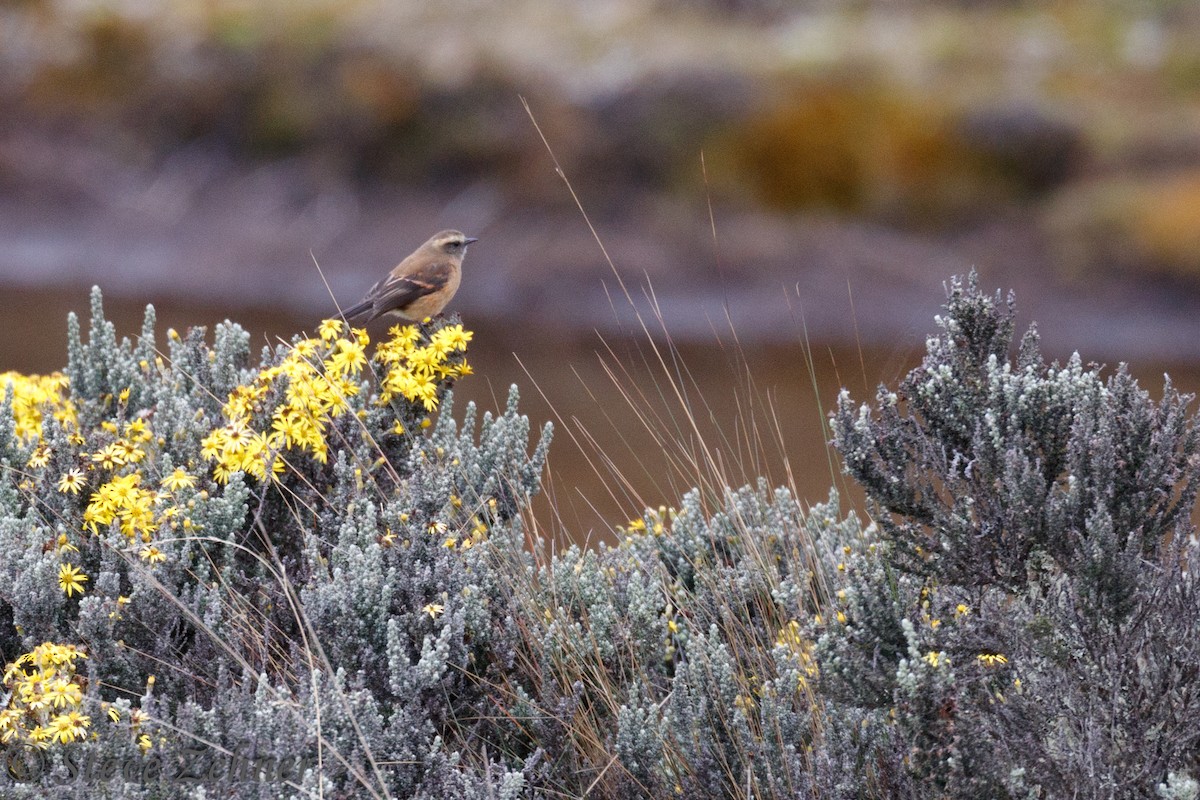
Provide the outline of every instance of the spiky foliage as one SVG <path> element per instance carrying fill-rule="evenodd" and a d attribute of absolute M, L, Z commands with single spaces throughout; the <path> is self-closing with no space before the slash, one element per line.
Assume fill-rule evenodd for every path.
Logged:
<path fill-rule="evenodd" d="M 1193 568 L 1200 554 L 1191 520 L 1200 458 L 1188 401 L 1167 382 L 1161 401 L 1155 403 L 1122 366 L 1107 378 L 1074 355 L 1066 365 L 1044 363 L 1033 328 L 1012 359 L 1013 303 L 982 292 L 973 277 L 951 283 L 940 335 L 928 339 L 926 357 L 895 392 L 881 387 L 874 407 L 856 407 L 844 391 L 833 418 L 836 447 L 875 507 L 877 541 L 855 552 L 829 577 L 837 586 L 837 619 L 821 627 L 817 649 L 823 687 L 837 702 L 870 713 L 890 752 L 898 736 L 907 752 L 904 771 L 886 777 L 894 785 L 909 784 L 923 797 L 1153 797 L 1200 771 L 1200 590 Z"/>
<path fill-rule="evenodd" d="M 468 371 L 462 356 L 469 336 L 454 320 L 396 329 L 368 361 L 366 334 L 326 321 L 319 334 L 266 350 L 257 368 L 250 365 L 247 334 L 233 323 L 218 325 L 211 345 L 201 329 L 170 336 L 166 353 L 156 350 L 153 309 L 137 342 L 118 341 L 95 292 L 88 340 L 71 316 L 69 362 L 64 375 L 6 381 L 0 423 L 0 651 L 5 670 L 0 736 L 6 751 L 35 761 L 34 779 L 3 789 L 43 797 L 48 786 L 98 786 L 118 797 L 198 796 L 217 787 L 228 797 L 337 796 L 512 796 L 523 782 L 522 765 L 484 763 L 479 771 L 463 771 L 460 754 L 475 728 L 487 724 L 481 692 L 515 657 L 505 606 L 492 602 L 503 576 L 523 567 L 521 512 L 537 490 L 549 436 L 530 454 L 528 420 L 517 413 L 515 387 L 505 413 L 477 422 L 473 406 L 456 422 L 447 384 Z M 200 758 L 203 778 L 176 780 Z"/>

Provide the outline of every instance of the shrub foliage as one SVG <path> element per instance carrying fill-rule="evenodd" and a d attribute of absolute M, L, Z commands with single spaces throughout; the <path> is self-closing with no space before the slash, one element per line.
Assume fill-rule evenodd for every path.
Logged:
<path fill-rule="evenodd" d="M 871 502 L 871 525 L 840 513 L 837 498 L 805 510 L 789 491 L 765 485 L 688 494 L 621 527 L 615 544 L 545 555 L 528 509 L 547 456 L 549 425 L 533 449 L 514 386 L 504 414 L 454 417 L 450 384 L 467 373 L 468 333 L 453 319 L 393 329 L 369 357 L 367 334 L 328 320 L 314 336 L 266 350 L 252 367 L 246 333 L 230 323 L 156 344 L 152 308 L 137 342 L 118 341 L 95 293 L 87 342 L 72 317 L 68 369 L 50 377 L 6 375 L 0 422 L 0 749 L 4 798 L 87 792 L 113 797 L 724 798 L 1192 798 L 1200 793 L 1200 620 L 1193 510 L 1200 453 L 1187 398 L 1168 386 L 1154 403 L 1122 367 L 1105 379 L 1097 366 L 1045 364 L 1032 329 L 1011 356 L 1014 305 L 980 291 L 974 278 L 955 282 L 924 361 L 895 392 L 882 387 L 873 406 L 856 406 L 844 392 L 833 415 L 834 443 Z"/>
<path fill-rule="evenodd" d="M 1169 775 L 1200 774 L 1200 587 L 1191 566 L 1200 555 L 1191 519 L 1200 460 L 1189 400 L 1166 383 L 1162 400 L 1154 403 L 1121 365 L 1108 379 L 1074 355 L 1066 365 L 1045 363 L 1032 327 L 1012 359 L 1013 303 L 980 291 L 973 277 L 952 283 L 940 334 L 927 340 L 927 356 L 895 392 L 881 387 L 874 406 L 856 408 L 844 391 L 834 415 L 835 445 L 875 506 L 876 542 L 847 563 L 839 606 L 847 623 L 823 630 L 818 646 L 823 684 L 836 700 L 867 711 L 902 735 L 907 748 L 903 781 L 921 797 L 1151 797 L 1184 790 Z"/>

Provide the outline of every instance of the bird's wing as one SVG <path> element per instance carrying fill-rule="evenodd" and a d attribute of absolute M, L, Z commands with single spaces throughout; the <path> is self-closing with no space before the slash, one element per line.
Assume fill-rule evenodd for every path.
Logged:
<path fill-rule="evenodd" d="M 419 298 L 433 293 L 445 287 L 451 281 L 454 264 L 444 259 L 430 262 L 404 274 L 392 274 L 371 288 L 363 302 L 370 301 L 373 318 L 395 310 L 401 311 Z"/>

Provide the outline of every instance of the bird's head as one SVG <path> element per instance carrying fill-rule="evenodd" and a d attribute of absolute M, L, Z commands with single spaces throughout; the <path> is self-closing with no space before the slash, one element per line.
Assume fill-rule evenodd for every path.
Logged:
<path fill-rule="evenodd" d="M 446 230 L 435 235 L 426 243 L 426 247 L 443 254 L 454 256 L 460 256 L 465 253 L 468 245 L 478 240 L 474 237 L 468 237 L 456 230 Z"/>

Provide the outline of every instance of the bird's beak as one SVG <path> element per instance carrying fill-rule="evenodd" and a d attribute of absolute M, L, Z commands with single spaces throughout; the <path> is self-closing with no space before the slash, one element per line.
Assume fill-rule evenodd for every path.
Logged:
<path fill-rule="evenodd" d="M 466 237 L 463 244 L 468 245 L 478 241 L 478 237 Z"/>

